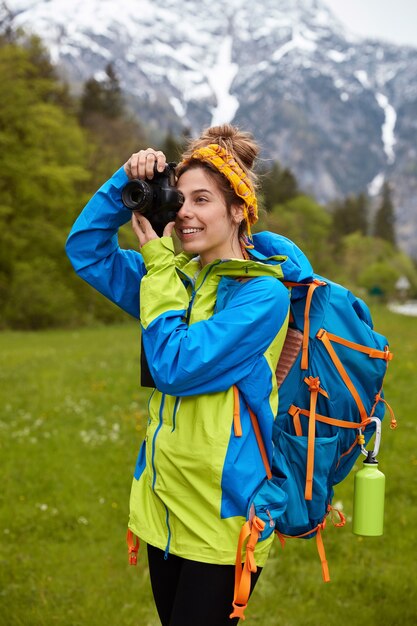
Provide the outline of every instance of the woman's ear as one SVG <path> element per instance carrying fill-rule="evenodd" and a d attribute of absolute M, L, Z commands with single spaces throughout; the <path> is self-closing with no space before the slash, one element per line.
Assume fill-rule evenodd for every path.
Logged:
<path fill-rule="evenodd" d="M 238 225 L 241 223 L 244 218 L 244 212 L 243 205 L 237 205 L 235 204 L 231 206 L 231 214 L 233 222 Z"/>

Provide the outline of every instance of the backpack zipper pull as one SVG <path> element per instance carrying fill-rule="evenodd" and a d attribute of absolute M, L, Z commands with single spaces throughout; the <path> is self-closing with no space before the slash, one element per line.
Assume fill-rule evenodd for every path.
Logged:
<path fill-rule="evenodd" d="M 269 522 L 269 526 L 272 528 L 276 527 L 275 526 L 275 522 L 274 522 L 269 510 L 267 509 L 266 508 L 266 513 L 268 516 L 270 521 Z"/>

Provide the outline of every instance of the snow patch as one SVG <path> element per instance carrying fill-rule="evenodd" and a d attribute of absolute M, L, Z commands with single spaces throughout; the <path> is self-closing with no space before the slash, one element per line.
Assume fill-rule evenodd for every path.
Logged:
<path fill-rule="evenodd" d="M 314 18 L 314 20 L 316 24 L 329 27 L 332 23 L 332 20 L 330 16 L 330 13 L 324 9 L 320 9 L 315 13 Z"/>
<path fill-rule="evenodd" d="M 330 50 L 327 52 L 327 56 L 332 60 L 337 63 L 341 63 L 347 59 L 347 54 L 339 52 L 340 51 L 334 50 Z"/>
<path fill-rule="evenodd" d="M 389 164 L 392 164 L 395 160 L 395 155 L 394 148 L 396 141 L 394 131 L 396 123 L 397 115 L 395 110 L 389 102 L 387 97 L 381 93 L 376 93 L 375 96 L 379 106 L 383 109 L 385 116 L 385 120 L 382 129 L 382 139 L 386 156 Z"/>
<path fill-rule="evenodd" d="M 292 39 L 287 42 L 282 46 L 276 50 L 272 56 L 272 61 L 276 62 L 280 61 L 283 57 L 291 51 L 295 49 L 303 50 L 312 52 L 317 49 L 317 44 L 310 40 L 305 37 L 301 32 L 298 27 L 294 26 L 292 32 Z"/>
<path fill-rule="evenodd" d="M 108 80 L 108 76 L 105 71 L 101 70 L 98 70 L 94 75 L 94 79 L 98 82 L 104 82 L 104 83 Z"/>
<path fill-rule="evenodd" d="M 378 173 L 374 178 L 368 185 L 367 187 L 368 195 L 372 197 L 377 196 L 380 192 L 384 183 L 385 179 L 385 177 L 383 173 Z"/>
<path fill-rule="evenodd" d="M 233 119 L 239 107 L 239 100 L 229 92 L 234 79 L 238 71 L 238 65 L 232 62 L 232 47 L 233 41 L 232 37 L 228 34 L 219 46 L 218 55 L 215 65 L 211 68 L 205 71 L 208 82 L 216 98 L 217 105 L 212 111 L 212 116 L 211 125 L 216 125 L 231 122 Z"/>
<path fill-rule="evenodd" d="M 183 105 L 179 99 L 175 97 L 170 97 L 169 100 L 175 112 L 180 119 L 184 118 L 186 113 L 185 109 Z"/>
<path fill-rule="evenodd" d="M 365 89 L 367 89 L 371 88 L 371 85 L 368 76 L 367 72 L 363 70 L 359 70 L 354 72 L 354 75 L 360 83 Z"/>

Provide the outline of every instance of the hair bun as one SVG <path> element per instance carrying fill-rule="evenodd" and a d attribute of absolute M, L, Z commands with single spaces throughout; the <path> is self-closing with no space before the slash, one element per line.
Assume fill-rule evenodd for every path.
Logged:
<path fill-rule="evenodd" d="M 232 155 L 243 169 L 248 173 L 252 170 L 255 160 L 259 153 L 259 148 L 251 133 L 245 132 L 230 124 L 223 124 L 219 126 L 212 126 L 204 130 L 198 139 L 191 140 L 184 156 L 186 158 L 190 156 L 193 151 L 206 146 L 212 143 L 216 143 Z"/>
<path fill-rule="evenodd" d="M 227 124 L 206 128 L 198 138 L 190 140 L 186 149 L 182 156 L 182 160 L 185 162 L 191 158 L 194 151 L 212 144 L 217 144 L 233 156 L 245 173 L 250 179 L 255 189 L 257 185 L 257 177 L 253 169 L 255 160 L 260 150 L 251 133 L 242 131 L 237 127 Z M 177 175 L 181 175 L 181 163 L 177 169 Z"/>
<path fill-rule="evenodd" d="M 216 143 L 233 155 L 240 164 L 244 166 L 244 169 L 252 170 L 256 158 L 259 153 L 259 148 L 254 139 L 251 133 L 242 131 L 237 127 L 227 124 L 211 127 L 205 130 L 200 137 L 200 141 L 207 139 L 207 143 Z"/>

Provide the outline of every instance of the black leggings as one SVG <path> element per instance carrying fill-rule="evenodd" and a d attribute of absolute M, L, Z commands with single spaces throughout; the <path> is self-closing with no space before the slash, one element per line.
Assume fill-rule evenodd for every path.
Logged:
<path fill-rule="evenodd" d="M 230 620 L 229 616 L 233 609 L 232 604 L 234 589 L 234 566 L 211 564 L 188 560 L 171 554 L 165 560 L 163 551 L 148 545 L 148 557 L 152 589 L 158 613 L 163 626 L 232 626 L 238 623 L 237 617 Z M 254 587 L 262 569 L 258 567 L 257 573 L 252 575 L 251 592 Z"/>

